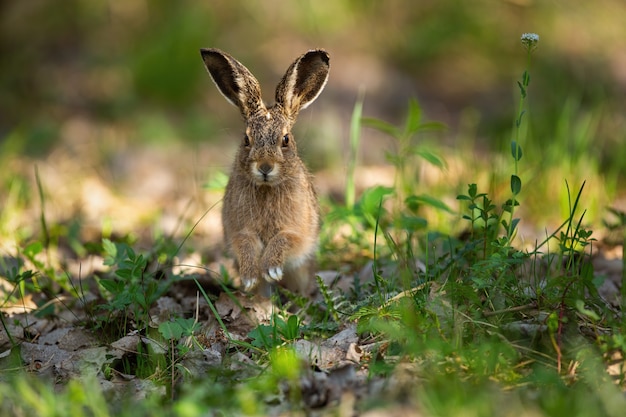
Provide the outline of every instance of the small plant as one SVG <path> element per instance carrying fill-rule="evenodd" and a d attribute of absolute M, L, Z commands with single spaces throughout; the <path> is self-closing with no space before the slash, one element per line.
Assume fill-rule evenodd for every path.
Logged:
<path fill-rule="evenodd" d="M 291 315 L 286 320 L 278 314 L 273 314 L 269 325 L 260 324 L 247 335 L 250 337 L 252 346 L 269 350 L 288 342 L 293 341 L 300 337 L 301 333 L 301 322 L 297 315 Z"/>
<path fill-rule="evenodd" d="M 416 140 L 420 133 L 442 129 L 442 124 L 435 122 L 423 122 L 422 117 L 422 110 L 417 100 L 410 100 L 403 125 L 399 127 L 379 119 L 366 117 L 361 117 L 364 94 L 361 92 L 352 112 L 350 135 L 350 158 L 348 162 L 348 174 L 346 182 L 346 200 L 343 206 L 334 206 L 325 219 L 330 224 L 338 223 L 349 226 L 353 232 L 342 237 L 340 248 L 330 247 L 333 236 L 322 235 L 323 247 L 332 252 L 348 247 L 353 251 L 368 252 L 368 233 L 376 229 L 383 231 L 388 244 L 406 246 L 407 252 L 411 252 L 412 240 L 416 231 L 425 229 L 427 222 L 420 214 L 421 207 L 426 206 L 451 213 L 453 211 L 441 201 L 427 194 L 415 194 L 418 159 L 424 160 L 441 169 L 446 167 L 445 160 L 430 147 Z M 363 191 L 357 200 L 355 196 L 355 181 L 354 177 L 361 125 L 371 127 L 394 138 L 394 149 L 386 153 L 387 160 L 395 167 L 394 187 L 375 186 Z M 393 198 L 390 212 L 384 203 Z M 336 230 L 336 227 L 327 227 L 328 231 Z M 401 238 L 398 234 L 405 234 Z"/>
<path fill-rule="evenodd" d="M 462 215 L 462 218 L 470 222 L 469 237 L 469 242 L 482 242 L 482 259 L 486 259 L 492 250 L 491 242 L 495 241 L 498 236 L 498 231 L 500 224 L 501 213 L 495 211 L 496 207 L 486 193 L 478 193 L 477 184 L 468 184 L 468 193 L 465 195 L 462 194 L 457 196 L 457 200 L 467 201 L 469 214 Z"/>
<path fill-rule="evenodd" d="M 445 168 L 446 164 L 444 160 L 427 146 L 417 141 L 417 135 L 422 132 L 440 130 L 444 127 L 441 123 L 433 122 L 423 122 L 421 105 L 414 99 L 410 99 L 403 126 L 397 127 L 380 119 L 370 118 L 363 118 L 362 123 L 392 137 L 395 141 L 395 150 L 386 153 L 387 160 L 395 167 L 395 173 L 394 190 L 400 202 L 412 194 L 415 186 L 418 163 L 415 157 L 418 157 L 441 169 Z"/>
<path fill-rule="evenodd" d="M 109 316 L 102 321 L 100 326 L 110 322 L 111 318 L 119 314 L 121 322 L 117 326 L 119 331 L 118 335 L 124 335 L 131 327 L 132 320 L 136 329 L 144 329 L 149 321 L 149 309 L 154 302 L 165 293 L 171 283 L 167 280 L 158 280 L 154 273 L 148 272 L 148 258 L 142 254 L 138 254 L 126 243 L 116 243 L 104 238 L 103 247 L 105 255 L 104 264 L 114 268 L 113 276 L 109 278 L 102 278 L 97 281 L 108 295 L 109 302 L 100 306 L 100 308 L 109 312 Z"/>
<path fill-rule="evenodd" d="M 508 244 L 510 244 L 514 238 L 519 219 L 514 217 L 515 208 L 519 205 L 517 198 L 521 191 L 522 186 L 522 182 L 519 176 L 518 163 L 521 159 L 523 155 L 521 145 L 520 146 L 522 120 L 525 113 L 525 104 L 527 96 L 527 92 L 530 81 L 530 69 L 532 53 L 536 49 L 539 38 L 538 34 L 530 33 L 524 33 L 521 37 L 521 41 L 527 53 L 527 64 L 521 80 L 517 82 L 520 90 L 520 97 L 517 115 L 515 122 L 515 137 L 511 143 L 511 154 L 514 160 L 514 172 L 511 176 L 510 185 L 512 196 L 503 206 L 504 210 L 510 213 L 509 221 L 502 220 L 504 226 L 507 230 L 507 236 Z"/>
<path fill-rule="evenodd" d="M 200 327 L 199 323 L 195 319 L 191 318 L 183 319 L 185 318 L 177 318 L 171 321 L 166 321 L 161 323 L 158 328 L 159 333 L 167 340 L 180 340 L 183 336 L 188 337 L 192 336 Z"/>

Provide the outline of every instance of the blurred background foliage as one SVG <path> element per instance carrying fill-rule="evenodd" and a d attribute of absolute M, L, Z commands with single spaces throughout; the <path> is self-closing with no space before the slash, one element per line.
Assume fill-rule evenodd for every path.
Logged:
<path fill-rule="evenodd" d="M 619 199 L 626 161 L 626 24 L 626 3 L 621 0 L 571 1 L 506 0 L 387 0 L 311 0 L 289 1 L 218 0 L 208 1 L 124 0 L 0 1 L 0 162 L 5 168 L 2 175 L 4 200 L 15 183 L 20 161 L 26 161 L 32 177 L 32 161 L 54 158 L 59 148 L 72 147 L 68 163 L 86 164 L 71 159 L 71 154 L 95 158 L 87 168 L 109 182 L 127 175 L 151 175 L 150 167 L 138 173 L 125 168 L 138 162 L 120 162 L 120 154 L 133 155 L 132 149 L 163 146 L 210 150 L 190 162 L 181 151 L 179 163 L 197 166 L 195 174 L 201 184 L 215 170 L 225 171 L 231 160 L 231 149 L 241 128 L 238 112 L 223 101 L 205 71 L 198 50 L 202 47 L 218 47 L 233 54 L 260 79 L 266 100 L 272 101 L 273 87 L 293 58 L 312 47 L 323 47 L 331 53 L 331 79 L 317 103 L 302 115 L 296 131 L 302 132 L 306 157 L 313 169 L 342 168 L 347 147 L 350 113 L 361 88 L 366 89 L 364 115 L 397 123 L 402 120 L 409 98 L 417 97 L 428 119 L 446 123 L 448 130 L 428 139 L 469 165 L 468 177 L 449 181 L 463 188 L 482 174 L 490 185 L 499 166 L 492 153 L 507 153 L 519 91 L 515 85 L 525 66 L 525 54 L 518 39 L 523 32 L 537 32 L 541 37 L 531 71 L 528 137 L 524 143 L 523 178 L 525 185 L 538 177 L 534 189 L 543 196 L 558 194 L 566 178 L 577 184 L 594 175 L 598 209 Z M 364 128 L 361 164 L 382 164 L 389 139 L 380 139 L 380 134 Z M 529 200 L 530 209 L 545 212 L 546 199 Z M 88 152 L 75 151 L 87 146 Z"/>

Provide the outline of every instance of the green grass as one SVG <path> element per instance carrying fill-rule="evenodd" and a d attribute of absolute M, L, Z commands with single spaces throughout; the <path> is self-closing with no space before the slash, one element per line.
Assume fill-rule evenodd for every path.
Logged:
<path fill-rule="evenodd" d="M 105 357 L 91 363 L 89 371 L 66 379 L 62 374 L 44 375 L 20 362 L 21 345 L 37 337 L 30 325 L 4 314 L 0 315 L 2 329 L 23 326 L 24 338 L 10 338 L 0 351 L 0 414 L 24 416 L 170 416 L 295 414 L 348 415 L 343 407 L 355 394 L 357 411 L 399 408 L 414 411 L 414 415 L 457 416 L 621 416 L 626 406 L 624 369 L 610 375 L 606 368 L 626 353 L 626 327 L 620 313 L 597 294 L 602 278 L 592 268 L 595 239 L 588 222 L 588 206 L 600 198 L 578 177 L 563 182 L 557 202 L 563 206 L 561 221 L 531 247 L 524 247 L 518 237 L 527 201 L 542 198 L 545 205 L 555 198 L 527 178 L 551 174 L 551 168 L 568 175 L 573 167 L 560 165 L 555 153 L 574 129 L 578 152 L 589 144 L 594 118 L 571 127 L 571 114 L 564 110 L 556 143 L 548 147 L 549 169 L 540 169 L 534 156 L 541 150 L 527 136 L 526 94 L 532 94 L 528 67 L 519 85 L 521 97 L 509 146 L 501 157 L 508 162 L 487 171 L 493 182 L 487 184 L 471 176 L 462 176 L 442 195 L 434 195 L 420 181 L 419 168 L 425 165 L 444 171 L 449 168 L 442 148 L 430 145 L 429 137 L 441 125 L 426 121 L 419 102 L 411 100 L 400 126 L 379 119 L 362 117 L 363 97 L 357 100 L 352 120 L 351 151 L 345 201 L 325 204 L 326 215 L 319 256 L 321 265 L 352 279 L 348 288 L 340 289 L 319 278 L 320 303 L 280 291 L 267 322 L 253 324 L 240 338 L 216 306 L 225 299 L 252 317 L 234 291 L 225 266 L 221 271 L 217 288 L 205 289 L 196 277 L 178 273 L 179 259 L 195 227 L 183 238 L 162 237 L 141 248 L 131 236 L 109 236 L 93 241 L 81 241 L 72 228 L 54 224 L 47 216 L 45 179 L 37 175 L 37 189 L 29 190 L 19 177 L 9 178 L 7 204 L 0 219 L 0 232 L 16 244 L 17 252 L 0 258 L 0 272 L 9 289 L 0 302 L 0 309 L 35 299 L 34 317 L 60 321 L 75 312 L 79 327 L 91 331 L 101 347 L 131 335 L 137 342 L 119 358 Z M 341 404 L 325 404 L 309 397 L 315 369 L 296 353 L 298 341 L 324 341 L 355 323 L 361 352 L 356 387 L 346 384 Z M 394 146 L 386 155 L 395 172 L 394 185 L 368 188 L 357 196 L 354 178 L 362 124 L 391 136 Z M 198 311 L 173 312 L 156 325 L 151 312 L 157 302 L 186 284 L 192 286 L 210 313 L 200 319 Z M 89 277 L 72 276 L 55 255 L 61 249 L 76 257 L 101 256 L 104 267 Z M 39 205 L 39 235 L 12 229 L 10 213 L 25 210 L 29 202 Z M 120 378 L 133 381 L 125 391 L 105 391 L 103 387 L 120 382 Z M 222 357 L 213 366 L 195 360 L 207 351 Z M 615 210 L 618 220 L 612 227 L 623 234 L 625 214 Z M 598 160 L 591 156 L 591 175 L 598 176 Z M 432 223 L 434 217 L 457 227 Z M 621 306 L 626 306 L 626 291 L 623 284 Z M 327 378 L 338 378 L 331 368 Z"/>

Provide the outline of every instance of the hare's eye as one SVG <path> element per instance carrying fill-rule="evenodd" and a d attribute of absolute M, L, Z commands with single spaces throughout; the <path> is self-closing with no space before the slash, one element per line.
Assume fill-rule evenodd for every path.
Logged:
<path fill-rule="evenodd" d="M 250 140 L 248 136 L 249 135 L 245 135 L 244 140 L 244 146 L 249 147 L 250 145 Z"/>
<path fill-rule="evenodd" d="M 289 142 L 289 136 L 288 134 L 284 136 L 282 140 L 282 146 L 284 147 L 288 146 Z"/>

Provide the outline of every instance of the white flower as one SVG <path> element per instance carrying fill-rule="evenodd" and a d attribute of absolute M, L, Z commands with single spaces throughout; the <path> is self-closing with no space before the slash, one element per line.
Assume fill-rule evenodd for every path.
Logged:
<path fill-rule="evenodd" d="M 539 35 L 535 33 L 523 33 L 521 37 L 521 41 L 523 45 L 529 49 L 534 49 L 539 40 Z"/>

